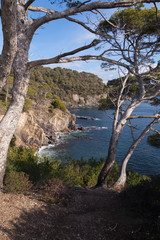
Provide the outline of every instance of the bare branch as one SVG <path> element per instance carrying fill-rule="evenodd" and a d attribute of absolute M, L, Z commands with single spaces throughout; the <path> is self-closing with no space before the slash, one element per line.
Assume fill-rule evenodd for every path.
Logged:
<path fill-rule="evenodd" d="M 115 28 L 123 30 L 121 29 L 123 28 L 119 28 L 119 27 L 115 25 L 106 18 L 102 12 L 100 12 L 97 8 L 96 10 L 102 17 L 106 22 Z"/>
<path fill-rule="evenodd" d="M 122 80 L 122 86 L 120 91 L 119 94 L 117 101 L 117 105 L 114 121 L 114 128 L 116 128 L 118 120 L 119 113 L 121 105 L 123 102 L 121 99 L 122 97 L 123 92 L 125 88 L 125 86 L 130 74 L 128 73 L 124 80 L 123 82 Z"/>
<path fill-rule="evenodd" d="M 160 131 L 156 129 L 151 128 L 151 131 L 153 131 L 159 134 L 160 134 Z"/>
<path fill-rule="evenodd" d="M 56 12 L 56 11 L 42 7 L 38 7 L 30 6 L 29 5 L 28 10 L 36 12 L 43 12 L 49 14 L 57 13 Z"/>
<path fill-rule="evenodd" d="M 133 130 L 133 125 L 132 127 L 131 119 L 129 119 L 129 123 L 131 126 L 130 125 L 131 135 L 133 139 L 133 142 L 135 142 L 135 138 Z"/>
<path fill-rule="evenodd" d="M 126 119 L 132 119 L 145 118 L 155 118 L 155 114 L 154 116 L 131 116 L 128 118 Z"/>
<path fill-rule="evenodd" d="M 58 19 L 65 18 L 74 14 L 97 9 L 108 9 L 122 7 L 129 7 L 134 5 L 138 3 L 145 3 L 146 1 L 144 0 L 120 0 L 122 1 L 104 2 L 100 1 L 96 2 L 93 2 L 88 4 L 82 5 L 78 7 L 73 7 L 60 12 L 55 12 L 51 14 L 48 14 L 40 18 L 35 20 L 29 28 L 28 34 L 30 35 L 34 35 L 33 34 L 36 30 L 38 28 L 42 25 L 50 21 L 52 21 Z M 147 4 L 148 3 L 153 3 L 158 1 L 155 0 L 147 0 Z"/>
<path fill-rule="evenodd" d="M 29 9 L 27 8 L 36 0 L 28 0 L 28 1 L 25 5 L 25 10 Z"/>
<path fill-rule="evenodd" d="M 158 9 L 156 3 L 154 3 L 154 4 L 156 11 L 156 19 L 158 23 Z"/>
<path fill-rule="evenodd" d="M 122 187 L 125 183 L 126 179 L 126 167 L 128 162 L 134 151 L 137 146 L 146 135 L 152 128 L 152 126 L 160 120 L 160 114 L 159 117 L 155 117 L 153 121 L 149 123 L 143 131 L 139 136 L 132 144 L 129 149 L 123 161 L 122 167 L 121 169 L 121 173 L 119 178 L 115 184 L 114 185 L 114 189 L 119 188 L 122 184 Z"/>
<path fill-rule="evenodd" d="M 106 115 L 112 120 L 114 121 L 114 119 L 109 115 L 107 111 L 105 111 Z"/>
<path fill-rule="evenodd" d="M 82 26 L 86 29 L 94 34 L 98 35 L 105 38 L 110 38 L 108 39 L 113 38 L 108 34 L 103 34 L 100 32 L 94 30 L 89 27 L 84 23 L 76 19 L 70 17 L 66 17 L 66 19 L 72 22 L 74 22 Z"/>
<path fill-rule="evenodd" d="M 79 52 L 90 48 L 96 46 L 99 42 L 100 44 L 100 40 L 93 40 L 91 44 L 87 45 L 84 46 L 73 50 L 72 51 L 61 54 L 53 58 L 48 59 L 44 59 L 35 61 L 32 61 L 27 64 L 31 67 L 33 67 L 39 65 L 51 64 L 52 63 L 69 62 L 73 61 L 84 60 L 82 59 L 77 59 L 82 57 L 77 57 L 62 59 L 63 57 L 75 54 Z M 87 60 L 89 59 L 84 59 L 86 60 Z"/>

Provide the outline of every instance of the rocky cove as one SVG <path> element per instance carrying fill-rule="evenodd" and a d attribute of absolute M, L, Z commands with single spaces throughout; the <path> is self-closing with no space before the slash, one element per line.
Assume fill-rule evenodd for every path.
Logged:
<path fill-rule="evenodd" d="M 35 101 L 37 102 L 33 104 L 32 109 L 26 111 L 22 113 L 20 118 L 14 135 L 15 141 L 16 146 L 21 147 L 19 146 L 26 147 L 32 147 L 38 150 L 42 146 L 46 146 L 49 144 L 57 144 L 57 134 L 64 132 L 68 132 L 77 130 L 76 121 L 76 115 L 72 114 L 67 110 L 63 111 L 57 108 L 52 113 L 48 111 L 50 103 L 49 101 L 45 101 L 39 102 Z M 83 98 L 77 94 L 73 94 L 73 99 L 72 103 L 66 103 L 67 107 L 74 108 L 94 107 L 98 105 L 98 100 L 104 96 L 100 95 L 92 96 L 87 96 L 87 98 Z M 83 128 L 78 130 L 83 131 Z M 3 116 L 1 114 L 1 119 Z M 90 120 L 89 118 L 85 120 Z"/>
<path fill-rule="evenodd" d="M 20 147 L 21 146 L 25 148 L 27 147 L 31 147 L 35 149 L 39 149 L 42 146 L 50 144 L 55 144 L 57 140 L 57 133 L 64 132 L 68 132 L 72 130 L 75 130 L 76 126 L 75 123 L 76 119 L 75 115 L 70 113 L 68 110 L 64 111 L 55 108 L 53 113 L 49 113 L 48 111 L 48 107 L 45 106 L 37 109 L 33 109 L 22 113 L 20 118 L 14 135 L 15 141 L 16 146 Z M 2 118 L 3 116 L 2 114 L 0 117 Z"/>

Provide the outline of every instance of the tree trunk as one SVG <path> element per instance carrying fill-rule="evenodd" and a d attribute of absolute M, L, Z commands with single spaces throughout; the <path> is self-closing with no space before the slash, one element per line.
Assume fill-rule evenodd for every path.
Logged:
<path fill-rule="evenodd" d="M 106 159 L 106 161 L 98 177 L 98 181 L 97 182 L 96 187 L 101 187 L 99 186 L 107 187 L 107 178 L 115 162 L 116 158 L 117 147 L 119 139 L 119 137 L 126 123 L 128 118 L 129 118 L 136 107 L 140 105 L 141 101 L 140 100 L 136 100 L 138 101 L 133 102 L 124 113 L 119 121 L 115 123 L 115 120 L 113 123 L 112 129 L 112 134 L 109 146 L 108 155 Z"/>
<path fill-rule="evenodd" d="M 17 74 L 15 70 L 15 77 L 14 81 L 17 83 L 14 90 L 13 91 L 13 97 L 7 112 L 0 123 L 0 183 L 1 191 L 3 188 L 3 179 L 6 167 L 6 161 L 8 149 L 9 145 L 14 133 L 20 117 L 23 107 L 27 91 L 27 89 L 29 81 L 29 72 L 26 68 L 26 71 L 17 72 Z M 21 76 L 24 75 L 23 77 Z"/>
<path fill-rule="evenodd" d="M 115 132 L 113 133 L 111 138 L 109 147 L 108 151 L 108 155 L 105 163 L 98 177 L 98 179 L 96 187 L 101 187 L 101 186 L 105 187 L 106 186 L 107 188 L 107 177 L 111 170 L 115 162 L 117 149 L 118 141 L 120 133 L 120 132 L 113 131 Z"/>
<path fill-rule="evenodd" d="M 133 143 L 129 149 L 124 159 L 122 164 L 120 176 L 116 183 L 115 183 L 113 188 L 116 190 L 122 190 L 124 187 L 126 183 L 127 173 L 126 175 L 126 170 L 128 162 L 132 155 L 134 151 L 137 146 L 150 130 L 154 124 L 158 122 L 160 117 L 156 117 L 151 123 L 147 125 L 147 126 L 140 135 Z"/>
<path fill-rule="evenodd" d="M 14 73 L 14 78 L 12 94 L 12 99 L 10 104 L 3 118 L 0 123 L 0 189 L 3 190 L 3 179 L 5 174 L 7 154 L 9 145 L 15 131 L 22 111 L 25 99 L 27 92 L 29 80 L 29 70 L 27 66 L 28 58 L 28 52 L 30 41 L 26 35 L 26 30 L 28 26 L 27 14 L 23 6 L 26 0 L 18 0 L 14 1 L 8 0 L 5 2 L 12 3 L 16 2 L 16 8 L 14 13 L 12 8 L 11 14 L 14 16 L 16 15 L 16 24 L 17 40 L 17 44 L 14 49 L 16 53 L 14 59 L 13 65 Z"/>
<path fill-rule="evenodd" d="M 1 0 L 1 6 L 2 10 L 1 15 L 2 22 L 3 38 L 3 46 L 2 53 L 0 57 L 0 90 L 4 87 L 7 78 L 10 73 L 11 68 L 13 63 L 13 60 L 15 56 L 17 48 L 17 21 L 16 17 L 17 10 L 16 12 L 17 5 L 17 1 L 9 0 Z"/>

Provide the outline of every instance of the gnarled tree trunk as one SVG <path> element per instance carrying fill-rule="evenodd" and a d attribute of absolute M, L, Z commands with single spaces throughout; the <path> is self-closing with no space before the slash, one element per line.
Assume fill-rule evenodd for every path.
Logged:
<path fill-rule="evenodd" d="M 6 165 L 7 154 L 9 145 L 14 133 L 20 117 L 23 107 L 27 91 L 29 80 L 29 70 L 27 66 L 28 60 L 28 52 L 30 41 L 26 35 L 26 30 L 28 23 L 27 16 L 23 4 L 26 2 L 23 0 L 16 0 L 16 9 L 12 10 L 10 14 L 16 15 L 16 25 L 17 39 L 17 43 L 14 47 L 15 56 L 13 62 L 14 76 L 14 80 L 12 94 L 12 99 L 8 109 L 6 113 L 0 123 L 0 185 L 1 191 L 3 188 L 3 178 L 5 173 Z M 11 2 L 14 4 L 14 1 L 10 1 Z M 9 0 L 5 1 L 9 2 Z"/>

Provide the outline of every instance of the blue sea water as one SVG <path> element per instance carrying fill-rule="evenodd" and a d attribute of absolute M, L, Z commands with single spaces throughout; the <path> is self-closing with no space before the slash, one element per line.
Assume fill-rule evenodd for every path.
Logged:
<path fill-rule="evenodd" d="M 85 116 L 91 117 L 96 119 L 92 120 L 77 119 L 78 126 L 82 126 L 87 129 L 85 132 L 73 132 L 68 135 L 64 134 L 61 137 L 61 143 L 55 147 L 50 146 L 42 151 L 42 153 L 54 158 L 62 160 L 69 157 L 76 159 L 85 158 L 83 159 L 88 159 L 92 157 L 96 158 L 97 162 L 101 157 L 106 158 L 112 129 L 112 120 L 107 117 L 106 113 L 95 108 L 83 108 L 79 109 L 72 109 L 71 112 L 78 116 Z M 142 174 L 151 175 L 160 174 L 160 148 L 158 148 L 151 146 L 147 143 L 147 138 L 148 134 L 147 135 L 136 148 L 128 164 L 128 168 L 136 171 Z M 116 161 L 120 164 L 128 149 L 133 140 L 132 139 L 130 131 L 130 127 L 125 126 L 122 134 L 121 134 L 118 146 L 117 156 Z M 157 112 L 160 111 L 159 107 L 148 105 L 150 104 L 142 103 L 133 113 L 133 115 L 152 115 Z M 137 119 L 132 121 L 134 126 L 139 130 L 134 130 L 135 136 L 137 137 L 145 127 L 152 119 Z M 153 127 L 160 130 L 160 122 Z M 87 130 L 88 126 L 89 127 L 96 127 L 94 129 Z M 78 138 L 75 136 L 84 136 L 88 138 Z M 110 110 L 108 112 L 112 117 L 113 112 Z"/>

